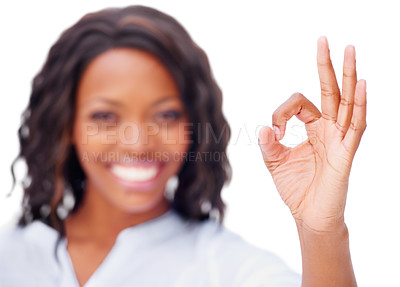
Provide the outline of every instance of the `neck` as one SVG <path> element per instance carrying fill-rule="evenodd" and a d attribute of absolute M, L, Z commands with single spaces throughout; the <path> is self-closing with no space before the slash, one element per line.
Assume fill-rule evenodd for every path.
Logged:
<path fill-rule="evenodd" d="M 106 200 L 99 200 L 99 196 L 97 195 L 97 200 L 92 200 L 93 193 L 89 192 L 85 192 L 85 197 L 77 211 L 73 214 L 65 221 L 65 225 L 67 237 L 95 240 L 107 242 L 114 242 L 119 233 L 126 228 L 137 225 L 158 217 L 166 213 L 170 208 L 169 202 L 165 199 L 160 201 L 157 205 L 148 210 L 140 212 L 131 212 L 125 211 L 111 204 Z"/>

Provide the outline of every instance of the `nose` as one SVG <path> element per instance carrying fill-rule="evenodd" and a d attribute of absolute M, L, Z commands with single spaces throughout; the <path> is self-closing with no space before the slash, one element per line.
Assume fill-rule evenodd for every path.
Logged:
<path fill-rule="evenodd" d="M 158 139 L 157 138 L 160 133 L 160 129 L 158 125 L 150 123 L 126 122 L 120 126 L 118 142 L 121 149 L 128 152 L 135 153 L 138 155 L 156 151 Z"/>

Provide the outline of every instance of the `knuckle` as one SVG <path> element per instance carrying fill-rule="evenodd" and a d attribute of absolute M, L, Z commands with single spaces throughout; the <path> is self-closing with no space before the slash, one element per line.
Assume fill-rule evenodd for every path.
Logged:
<path fill-rule="evenodd" d="M 321 90 L 321 94 L 323 97 L 330 98 L 339 98 L 339 94 L 334 92 L 330 90 Z"/>
<path fill-rule="evenodd" d="M 336 127 L 340 132 L 344 134 L 346 132 L 347 128 L 343 125 L 338 122 L 336 122 Z"/>
<path fill-rule="evenodd" d="M 298 92 L 297 92 L 293 94 L 292 94 L 290 98 L 292 100 L 297 101 L 295 102 L 300 101 L 306 99 L 304 95 L 302 93 Z"/>
<path fill-rule="evenodd" d="M 346 98 L 342 97 L 340 103 L 341 106 L 352 106 L 354 105 L 354 101 L 352 101 Z"/>
<path fill-rule="evenodd" d="M 330 90 L 325 89 L 321 89 L 321 92 L 322 96 L 327 97 L 334 97 L 337 95 L 334 93 Z"/>
<path fill-rule="evenodd" d="M 321 115 L 322 118 L 329 121 L 336 121 L 336 118 L 327 114 L 327 113 L 322 112 Z"/>
<path fill-rule="evenodd" d="M 286 116 L 282 114 L 277 114 L 279 115 L 273 115 L 272 122 L 273 126 L 276 126 L 281 128 L 281 127 L 285 126 L 287 121 L 287 117 Z"/>
<path fill-rule="evenodd" d="M 366 103 L 360 103 L 362 104 L 355 102 L 354 105 L 355 106 L 359 108 L 365 108 L 366 107 Z"/>
<path fill-rule="evenodd" d="M 327 84 L 322 84 L 321 82 L 321 91 L 322 95 L 327 96 L 332 96 L 333 94 L 332 90 L 329 88 Z"/>
<path fill-rule="evenodd" d="M 344 66 L 343 69 L 343 77 L 348 78 L 352 78 L 356 77 L 356 71 L 354 67 L 348 66 Z"/>
<path fill-rule="evenodd" d="M 323 96 L 330 97 L 337 97 L 340 95 L 340 91 L 336 88 L 338 87 L 332 87 L 332 85 L 326 82 L 322 81 L 320 83 L 321 89 L 321 93 Z"/>
<path fill-rule="evenodd" d="M 350 125 L 350 127 L 353 131 L 358 132 L 359 132 L 363 133 L 366 129 L 366 122 L 360 122 L 356 123 L 352 122 Z"/>
<path fill-rule="evenodd" d="M 317 61 L 317 64 L 319 68 L 330 68 L 332 67 L 332 63 L 330 59 L 328 58 L 329 59 L 321 60 L 321 59 Z"/>

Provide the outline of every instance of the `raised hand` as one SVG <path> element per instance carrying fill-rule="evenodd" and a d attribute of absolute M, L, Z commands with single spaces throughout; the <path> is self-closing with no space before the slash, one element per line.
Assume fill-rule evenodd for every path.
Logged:
<path fill-rule="evenodd" d="M 353 46 L 346 47 L 344 57 L 342 92 L 340 92 L 330 58 L 328 43 L 325 37 L 321 37 L 318 41 L 317 59 L 321 90 L 321 112 L 307 99 L 299 93 L 293 95 L 273 113 L 273 129 L 265 126 L 259 133 L 259 143 L 264 161 L 273 178 L 280 195 L 291 211 L 297 223 L 304 227 L 317 232 L 328 232 L 344 224 L 344 212 L 348 187 L 349 176 L 353 159 L 366 126 L 366 83 L 363 79 L 357 82 L 355 54 L 355 50 Z M 301 144 L 293 148 L 286 147 L 278 141 L 284 137 L 286 122 L 294 115 L 305 123 L 308 139 Z"/>

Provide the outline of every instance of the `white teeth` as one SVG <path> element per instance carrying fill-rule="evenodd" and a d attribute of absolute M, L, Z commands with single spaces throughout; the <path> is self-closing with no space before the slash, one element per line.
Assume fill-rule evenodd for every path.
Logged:
<path fill-rule="evenodd" d="M 122 165 L 118 165 L 114 164 L 111 168 L 111 172 L 118 177 L 124 180 L 131 181 L 146 181 L 151 179 L 156 175 L 158 171 L 158 167 L 154 166 L 148 167 L 137 167 Z"/>

